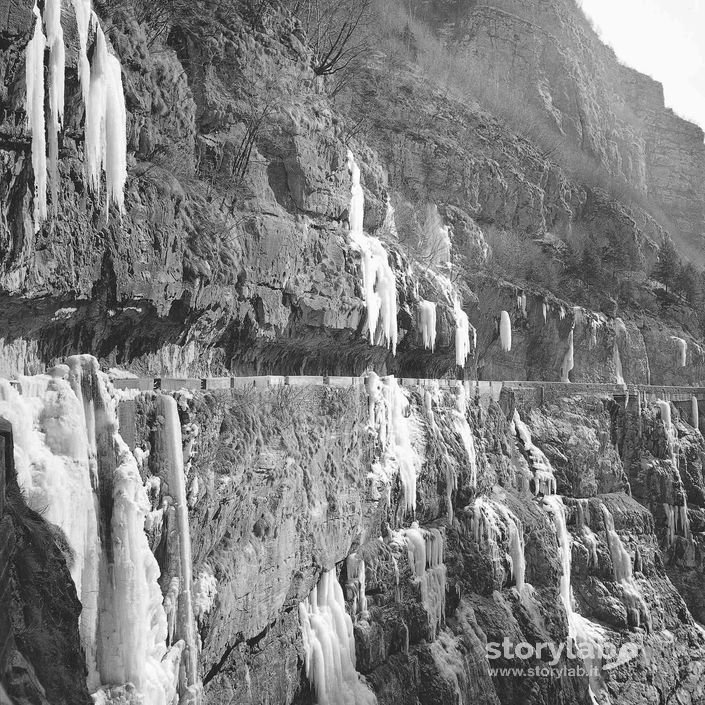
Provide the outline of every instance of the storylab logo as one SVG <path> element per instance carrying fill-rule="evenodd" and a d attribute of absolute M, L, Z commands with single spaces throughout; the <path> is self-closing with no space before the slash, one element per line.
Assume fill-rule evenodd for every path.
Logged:
<path fill-rule="evenodd" d="M 640 646 L 632 642 L 623 643 L 619 648 L 610 643 L 599 643 L 592 641 L 577 643 L 571 639 L 565 642 L 537 642 L 533 644 L 526 642 L 514 643 L 506 636 L 502 642 L 487 642 L 486 647 L 486 654 L 491 666 L 493 661 L 501 659 L 506 663 L 513 661 L 540 661 L 540 665 L 529 668 L 519 667 L 489 668 L 493 675 L 555 676 L 566 675 L 599 675 L 600 671 L 612 670 L 633 660 L 639 654 Z M 559 665 L 565 661 L 567 665 Z"/>

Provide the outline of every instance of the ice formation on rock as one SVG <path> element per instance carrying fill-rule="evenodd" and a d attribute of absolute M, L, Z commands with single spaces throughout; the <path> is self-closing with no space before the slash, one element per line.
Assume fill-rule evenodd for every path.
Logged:
<path fill-rule="evenodd" d="M 355 553 L 351 553 L 346 560 L 346 567 L 347 579 L 346 586 L 353 594 L 353 606 L 352 610 L 353 616 L 359 615 L 366 619 L 368 610 L 366 592 L 366 570 L 365 561 Z"/>
<path fill-rule="evenodd" d="M 590 527 L 590 513 L 589 500 L 584 498 L 580 498 L 576 500 L 577 520 L 577 528 L 581 535 L 582 542 L 589 551 L 589 556 L 588 567 L 593 566 L 597 566 L 598 561 L 597 552 L 598 539 Z"/>
<path fill-rule="evenodd" d="M 623 371 L 620 353 L 616 338 L 613 345 L 613 362 L 615 369 L 615 378 L 616 383 L 621 385 L 626 384 L 623 375 Z"/>
<path fill-rule="evenodd" d="M 454 313 L 456 325 L 455 339 L 456 365 L 464 368 L 467 358 L 470 353 L 470 326 L 467 314 L 462 309 L 459 301 L 457 298 L 454 303 Z"/>
<path fill-rule="evenodd" d="M 510 575 L 515 582 L 516 587 L 521 594 L 524 588 L 526 567 L 523 531 L 520 520 L 501 501 L 485 497 L 477 497 L 471 507 L 473 535 L 477 543 L 487 548 L 496 559 L 501 559 L 503 553 L 506 560 L 510 567 Z"/>
<path fill-rule="evenodd" d="M 687 504 L 684 499 L 684 504 L 679 506 L 674 506 L 668 503 L 664 503 L 663 506 L 666 519 L 667 535 L 667 546 L 673 545 L 676 536 L 679 530 L 682 536 L 689 540 L 691 538 L 691 534 L 687 509 Z"/>
<path fill-rule="evenodd" d="M 35 232 L 39 230 L 41 224 L 47 217 L 46 191 L 47 187 L 47 166 L 44 101 L 45 90 L 44 81 L 44 55 L 46 40 L 42 28 L 42 19 L 35 0 L 33 11 L 35 18 L 34 32 L 26 50 L 26 100 L 25 109 L 28 127 L 32 137 L 32 165 L 34 177 L 33 215 Z"/>
<path fill-rule="evenodd" d="M 436 303 L 421 299 L 418 305 L 418 323 L 422 336 L 424 349 L 430 349 L 432 353 L 435 349 L 436 335 Z"/>
<path fill-rule="evenodd" d="M 401 513 L 414 512 L 416 505 L 416 477 L 421 465 L 421 458 L 415 449 L 413 440 L 418 436 L 418 422 L 413 416 L 406 393 L 393 376 L 381 378 L 372 372 L 367 375 L 365 383 L 368 394 L 369 414 L 369 425 L 377 434 L 382 451 L 382 461 L 373 476 L 377 474 L 382 481 L 388 484 L 397 469 L 401 481 L 403 494 L 400 509 Z"/>
<path fill-rule="evenodd" d="M 102 171 L 106 177 L 106 208 L 114 202 L 122 213 L 124 205 L 124 188 L 126 180 L 126 113 L 119 60 L 108 53 L 106 41 L 99 20 L 91 8 L 90 0 L 73 0 L 79 39 L 79 73 L 86 112 L 85 141 L 86 173 L 89 185 L 93 191 L 99 191 Z M 37 231 L 47 216 L 46 193 L 48 172 L 51 178 L 54 208 L 57 204 L 58 184 L 58 136 L 63 124 L 65 95 L 65 50 L 63 29 L 61 23 L 61 0 L 45 0 L 43 17 L 35 3 L 34 12 L 36 20 L 33 37 L 26 48 L 26 110 L 28 126 L 32 136 L 32 163 L 35 183 L 34 194 L 34 226 Z M 88 62 L 88 39 L 91 25 L 95 27 L 95 44 L 93 50 L 93 66 Z M 48 88 L 44 80 L 44 51 L 47 46 L 49 50 Z M 45 93 L 48 93 L 49 125 L 46 131 Z M 42 30 L 42 22 L 46 29 L 46 37 Z M 49 140 L 48 150 L 46 142 L 47 133 Z"/>
<path fill-rule="evenodd" d="M 534 475 L 534 494 L 542 493 L 546 495 L 551 495 L 556 493 L 556 482 L 552 466 L 550 462 L 543 452 L 533 444 L 530 428 L 521 420 L 518 410 L 515 409 L 513 421 L 517 434 L 523 445 L 525 453 L 529 456 L 531 469 Z"/>
<path fill-rule="evenodd" d="M 670 402 L 662 400 L 657 400 L 656 403 L 659 408 L 660 416 L 666 431 L 670 438 L 672 426 L 671 425 L 671 415 Z"/>
<path fill-rule="evenodd" d="M 566 524 L 565 509 L 562 500 L 559 496 L 548 496 L 543 499 L 544 506 L 551 515 L 557 535 L 559 545 L 562 569 L 560 588 L 560 597 L 567 615 L 569 638 L 573 640 L 578 647 L 576 651 L 583 657 L 589 670 L 589 689 L 592 702 L 599 702 L 596 696 L 600 696 L 603 702 L 610 703 L 609 697 L 606 693 L 603 679 L 600 673 L 605 633 L 601 627 L 574 611 L 573 607 L 571 585 L 571 543 Z"/>
<path fill-rule="evenodd" d="M 6 382 L 0 381 L 0 414 L 12 422 L 18 478 L 30 506 L 43 511 L 47 519 L 62 528 L 75 555 L 70 570 L 83 606 L 79 628 L 88 668 L 88 684 L 96 702 L 107 703 L 122 692 L 119 684 L 132 683 L 139 697 L 152 705 L 169 705 L 175 697 L 183 642 L 167 648 L 168 625 L 158 581 L 159 567 L 151 551 L 143 526 L 151 504 L 134 457 L 119 435 L 116 405 L 107 378 L 98 371 L 97 361 L 89 356 L 75 356 L 46 375 L 19 379 L 20 393 Z"/>
<path fill-rule="evenodd" d="M 199 620 L 212 611 L 217 595 L 217 588 L 218 582 L 214 575 L 208 570 L 203 570 L 199 572 L 198 577 L 194 582 L 193 589 L 193 610 L 195 618 Z"/>
<path fill-rule="evenodd" d="M 96 635 L 98 615 L 98 592 L 101 550 L 96 506 L 91 483 L 92 476 L 89 454 L 89 442 L 81 404 L 65 379 L 41 376 L 20 378 L 21 394 L 5 380 L 0 380 L 0 416 L 8 420 L 13 426 L 14 453 L 18 482 L 29 506 L 43 514 L 44 518 L 62 529 L 74 554 L 70 570 L 77 594 L 83 605 L 79 628 L 86 655 L 89 672 L 89 687 L 99 685 L 96 662 Z"/>
<path fill-rule="evenodd" d="M 380 325 L 383 338 L 386 344 L 396 354 L 397 336 L 397 303 L 396 280 L 394 272 L 390 266 L 387 252 L 379 239 L 365 234 L 363 228 L 364 204 L 364 195 L 360 181 L 360 170 L 351 151 L 348 150 L 348 169 L 352 177 L 351 198 L 349 212 L 350 240 L 353 247 L 361 253 L 364 297 L 367 311 L 369 339 L 371 344 L 375 344 L 378 324 Z"/>
<path fill-rule="evenodd" d="M 574 350 L 573 346 L 574 336 L 574 332 L 572 329 L 569 334 L 568 343 L 569 347 L 564 357 L 561 367 L 561 382 L 568 383 L 570 382 L 569 375 L 574 366 Z"/>
<path fill-rule="evenodd" d="M 124 208 L 124 187 L 126 180 L 126 117 L 120 64 L 116 57 L 109 54 L 104 34 L 99 22 L 95 21 L 96 37 L 90 75 L 90 83 L 88 101 L 86 108 L 86 126 L 85 145 L 86 169 L 89 186 L 95 193 L 101 189 L 101 173 L 105 172 L 107 193 L 106 206 L 111 202 L 116 203 L 121 213 Z"/>
<path fill-rule="evenodd" d="M 48 169 L 52 188 L 53 204 L 56 211 L 58 188 L 58 134 L 63 124 L 64 104 L 65 64 L 65 51 L 63 33 L 61 22 L 61 0 L 46 0 L 44 12 L 44 16 L 46 28 L 46 40 L 50 51 L 49 64 L 49 123 L 48 136 L 49 140 L 48 157 Z"/>
<path fill-rule="evenodd" d="M 428 618 L 428 622 L 432 640 L 435 640 L 437 632 L 444 620 L 445 606 L 446 568 L 444 561 L 444 545 L 443 538 L 439 530 L 435 528 L 428 530 L 419 528 L 418 522 L 413 522 L 411 527 L 402 531 L 405 540 L 410 565 L 415 577 L 419 582 L 423 606 Z"/>
<path fill-rule="evenodd" d="M 691 424 L 697 431 L 699 428 L 699 411 L 698 400 L 696 396 L 691 396 Z"/>
<path fill-rule="evenodd" d="M 465 390 L 462 383 L 458 383 L 456 390 L 456 407 L 452 412 L 453 421 L 455 430 L 460 437 L 468 459 L 468 466 L 470 470 L 470 483 L 471 487 L 476 488 L 477 484 L 477 457 L 473 434 L 467 419 L 466 412 L 466 399 Z"/>
<path fill-rule="evenodd" d="M 345 610 L 343 591 L 336 577 L 334 569 L 322 574 L 317 587 L 313 588 L 308 598 L 299 604 L 299 616 L 302 632 L 306 675 L 315 693 L 317 705 L 374 705 L 377 701 L 375 695 L 361 680 L 355 669 L 355 646 L 352 620 Z"/>
<path fill-rule="evenodd" d="M 509 315 L 506 311 L 502 311 L 500 317 L 500 326 L 499 330 L 500 334 L 500 340 L 501 350 L 505 352 L 511 351 L 512 341 L 512 330 L 511 321 Z"/>
<path fill-rule="evenodd" d="M 628 620 L 631 626 L 641 626 L 642 620 L 644 620 L 650 632 L 651 629 L 651 618 L 647 606 L 633 577 L 631 558 L 615 529 L 613 516 L 607 507 L 603 504 L 601 506 L 608 544 L 613 565 L 615 579 L 623 588 L 622 598 L 627 610 Z"/>
<path fill-rule="evenodd" d="M 687 363 L 687 342 L 682 338 L 675 336 L 671 336 L 670 340 L 673 340 L 676 344 L 678 352 L 678 359 L 680 367 L 685 367 Z"/>
<path fill-rule="evenodd" d="M 522 292 L 517 298 L 517 306 L 525 319 L 527 316 L 527 298 L 525 292 Z"/>

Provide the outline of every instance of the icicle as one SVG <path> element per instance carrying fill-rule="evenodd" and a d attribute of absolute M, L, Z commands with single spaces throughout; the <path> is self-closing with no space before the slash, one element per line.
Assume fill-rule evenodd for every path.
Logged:
<path fill-rule="evenodd" d="M 464 367 L 470 351 L 470 335 L 469 330 L 470 326 L 467 314 L 462 309 L 457 298 L 454 304 L 454 313 L 456 324 L 455 342 L 456 358 L 456 366 Z"/>
<path fill-rule="evenodd" d="M 49 140 L 48 161 L 48 169 L 52 190 L 52 203 L 56 212 L 58 197 L 58 135 L 63 123 L 64 106 L 65 52 L 63 30 L 61 24 L 61 0 L 47 0 L 45 4 L 44 16 L 47 33 L 47 44 L 50 50 L 49 67 L 49 95 L 50 123 L 48 133 Z"/>
<path fill-rule="evenodd" d="M 511 351 L 512 341 L 512 332 L 511 321 L 509 315 L 506 311 L 502 311 L 500 317 L 500 332 L 501 350 L 505 352 Z"/>
<path fill-rule="evenodd" d="M 456 408 L 452 412 L 455 429 L 461 439 L 462 443 L 467 455 L 470 472 L 470 483 L 471 487 L 476 488 L 477 484 L 477 461 L 476 450 L 472 431 L 467 420 L 464 388 L 460 382 L 456 390 L 458 394 L 456 401 Z"/>
<path fill-rule="evenodd" d="M 42 30 L 42 19 L 35 0 L 33 11 L 35 18 L 35 23 L 33 36 L 26 48 L 26 95 L 25 110 L 27 118 L 27 124 L 32 136 L 32 164 L 34 176 L 34 197 L 33 216 L 35 233 L 38 231 L 42 223 L 47 219 L 47 203 L 46 199 L 47 179 L 47 169 L 44 100 L 44 53 L 46 45 L 46 39 Z"/>
<path fill-rule="evenodd" d="M 317 589 L 313 588 L 308 598 L 299 605 L 299 616 L 302 632 L 306 675 L 315 693 L 317 705 L 374 705 L 377 701 L 375 696 L 360 679 L 355 669 L 355 649 L 352 620 L 346 612 L 342 589 L 336 578 L 335 570 L 322 573 Z"/>
<path fill-rule="evenodd" d="M 568 349 L 564 357 L 561 367 L 561 382 L 566 383 L 570 383 L 569 374 L 574 366 L 574 352 L 573 348 L 574 334 L 573 330 L 571 329 L 568 340 Z"/>
<path fill-rule="evenodd" d="M 659 408 L 660 413 L 660 417 L 667 433 L 670 438 L 671 430 L 671 415 L 670 402 L 662 400 L 657 400 L 656 403 Z"/>
<path fill-rule="evenodd" d="M 594 349 L 597 344 L 597 337 L 598 319 L 590 319 L 590 337 L 589 348 Z"/>
<path fill-rule="evenodd" d="M 396 280 L 394 273 L 389 264 L 387 252 L 378 238 L 368 236 L 363 232 L 364 195 L 360 182 L 360 171 L 352 153 L 348 149 L 348 169 L 352 177 L 351 198 L 349 213 L 350 237 L 351 245 L 361 253 L 362 260 L 363 288 L 368 320 L 368 328 L 370 344 L 375 344 L 378 323 L 382 324 L 382 333 L 386 344 L 392 349 L 392 353 L 396 355 L 397 335 L 397 303 Z"/>
<path fill-rule="evenodd" d="M 527 316 L 527 299 L 526 295 L 523 291 L 518 298 L 518 307 L 521 312 L 523 317 L 526 318 Z"/>
<path fill-rule="evenodd" d="M 624 385 L 625 381 L 623 375 L 623 371 L 621 359 L 616 337 L 615 338 L 613 348 L 613 362 L 615 369 L 616 384 Z"/>
<path fill-rule="evenodd" d="M 533 444 L 531 433 L 528 427 L 521 419 L 518 410 L 514 410 L 513 422 L 518 436 L 521 440 L 525 451 L 529 456 L 531 468 L 534 475 L 534 494 L 542 493 L 546 495 L 551 495 L 556 493 L 556 482 L 553 469 L 548 459 L 545 455 L 538 447 Z"/>
<path fill-rule="evenodd" d="M 682 338 L 675 336 L 671 336 L 670 339 L 676 342 L 678 350 L 678 355 L 679 363 L 680 367 L 685 367 L 687 363 L 687 342 Z"/>
<path fill-rule="evenodd" d="M 192 595 L 192 561 L 191 544 L 185 483 L 181 429 L 176 401 L 173 397 L 162 394 L 157 397 L 157 408 L 164 420 L 163 431 L 163 451 L 168 473 L 167 483 L 169 493 L 173 498 L 178 532 L 180 583 L 179 606 L 177 625 L 177 636 L 185 641 L 185 654 L 186 686 L 189 691 L 198 691 L 200 687 L 197 662 L 198 653 L 196 639 Z"/>
<path fill-rule="evenodd" d="M 698 400 L 696 396 L 691 396 L 691 424 L 694 429 L 699 430 L 699 413 Z"/>
<path fill-rule="evenodd" d="M 117 205 L 122 214 L 124 207 L 124 187 L 126 180 L 126 117 L 120 65 L 118 60 L 108 53 L 107 46 L 102 28 L 96 21 L 96 39 L 90 75 L 89 99 L 86 108 L 86 138 L 85 142 L 86 168 L 89 185 L 94 192 L 100 191 L 101 171 L 105 170 L 107 194 L 106 209 L 112 201 Z"/>
<path fill-rule="evenodd" d="M 544 326 L 547 322 L 548 305 L 546 301 L 545 300 L 542 304 L 542 312 Z"/>
<path fill-rule="evenodd" d="M 425 300 L 420 300 L 418 306 L 417 315 L 418 313 L 418 324 L 422 334 L 423 343 L 425 349 L 430 349 L 432 353 L 435 349 L 436 335 L 436 304 Z"/>
<path fill-rule="evenodd" d="M 90 76 L 90 64 L 87 56 L 89 31 L 92 17 L 91 0 L 72 0 L 73 7 L 75 12 L 79 41 L 79 58 L 78 69 L 82 92 L 84 106 L 88 106 L 89 98 Z"/>

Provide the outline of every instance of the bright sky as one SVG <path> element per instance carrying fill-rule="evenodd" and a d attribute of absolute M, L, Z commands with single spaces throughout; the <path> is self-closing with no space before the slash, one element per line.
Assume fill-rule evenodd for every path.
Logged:
<path fill-rule="evenodd" d="M 705 128 L 705 0 L 581 0 L 584 11 L 594 22 L 604 41 L 610 45 L 622 62 L 659 81 L 664 85 L 666 107 L 672 108 L 675 112 Z"/>

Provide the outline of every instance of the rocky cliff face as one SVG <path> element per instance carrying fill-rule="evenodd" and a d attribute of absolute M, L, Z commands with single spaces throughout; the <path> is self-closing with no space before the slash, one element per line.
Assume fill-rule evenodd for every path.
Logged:
<path fill-rule="evenodd" d="M 704 511 L 698 435 L 673 410 L 680 464 L 671 464 L 666 429 L 653 405 L 623 407 L 607 397 L 545 395 L 541 407 L 534 389 L 505 390 L 499 403 L 470 401 L 463 415 L 472 431 L 477 456 L 474 470 L 456 423 L 456 398 L 451 392 L 436 393 L 429 409 L 423 400 L 428 391 L 410 389 L 410 418 L 416 426 L 414 444 L 421 454 L 416 512 L 404 518 L 403 489 L 395 475 L 387 492 L 374 467 L 381 460 L 381 440 L 368 424 L 368 399 L 363 387 L 348 389 L 294 387 L 227 394 L 185 395 L 179 401 L 183 429 L 192 438 L 189 483 L 200 488 L 192 495 L 191 528 L 194 541 L 194 575 L 214 575 L 218 583 L 216 600 L 199 617 L 206 702 L 310 703 L 312 696 L 304 665 L 298 607 L 325 570 L 336 567 L 354 622 L 358 668 L 383 704 L 476 702 L 489 703 L 590 702 L 588 688 L 599 687 L 563 655 L 557 667 L 562 674 L 538 675 L 546 659 L 506 657 L 488 661 L 486 643 L 564 643 L 570 630 L 561 600 L 561 538 L 549 509 L 528 490 L 535 462 L 511 420 L 516 409 L 553 467 L 570 535 L 574 610 L 618 650 L 628 644 L 626 661 L 602 670 L 600 687 L 615 702 L 664 703 L 675 697 L 696 702 L 705 695 L 705 639 L 694 619 L 703 618 L 695 581 L 701 573 L 699 532 Z M 415 576 L 412 556 L 397 532 L 412 519 L 443 538 L 446 577 L 440 621 L 425 597 L 426 585 Z M 687 490 L 691 536 L 670 539 L 662 503 L 678 507 L 681 482 Z M 157 419 L 149 397 L 138 398 L 133 430 L 136 444 L 149 449 Z M 525 577 L 520 580 L 506 512 L 518 522 L 524 539 Z M 661 468 L 662 497 L 637 480 L 649 457 Z M 348 555 L 365 560 L 367 609 L 360 610 L 360 595 Z M 619 540 L 633 563 L 633 579 L 623 581 L 612 541 Z M 521 668 L 520 676 L 489 672 L 490 668 Z M 609 534 L 604 511 L 610 513 L 618 539 Z"/>
<path fill-rule="evenodd" d="M 29 218 L 32 183 L 28 135 L 25 127 L 23 48 L 31 33 L 32 15 L 25 1 L 4 19 L 3 121 L 0 130 L 5 165 L 2 234 L 2 370 L 9 375 L 36 371 L 70 351 L 92 350 L 109 366 L 122 365 L 145 374 L 290 373 L 357 374 L 369 367 L 402 375 L 437 376 L 454 373 L 453 300 L 407 247 L 405 224 L 397 237 L 385 226 L 386 203 L 435 203 L 451 229 L 454 272 L 470 271 L 486 257 L 485 230 L 500 227 L 532 240 L 555 244 L 586 223 L 607 240 L 634 244 L 635 257 L 650 267 L 664 231 L 639 208 L 630 210 L 602 192 L 571 180 L 541 149 L 470 105 L 433 89 L 408 65 L 387 72 L 385 63 L 369 62 L 356 85 L 359 100 L 333 103 L 310 68 L 310 54 L 297 21 L 271 12 L 257 25 L 243 7 L 221 12 L 206 3 L 188 25 L 176 23 L 158 36 L 126 6 L 104 19 L 114 51 L 122 57 L 127 113 L 129 175 L 124 216 L 106 215 L 103 201 L 86 190 L 73 8 L 63 8 L 67 39 L 67 118 L 60 142 L 58 201 L 49 204 L 53 215 L 35 235 Z M 455 281 L 471 323 L 481 332 L 475 358 L 479 376 L 558 379 L 571 319 L 554 321 L 539 333 L 522 312 L 511 314 L 519 341 L 528 327 L 529 341 L 508 356 L 497 351 L 496 319 L 513 305 L 512 287 L 470 278 Z M 397 270 L 399 355 L 367 343 L 359 255 L 349 244 L 346 221 L 351 188 L 345 155 L 350 146 L 360 163 L 366 200 L 365 229 L 383 238 Z M 626 381 L 664 383 L 702 379 L 696 322 L 672 309 L 663 312 L 653 298 L 646 308 L 621 311 L 630 337 Z M 582 302 L 602 315 L 597 346 L 577 343 L 573 379 L 614 380 L 613 339 L 624 335 L 608 297 Z M 587 86 L 597 93 L 579 100 L 603 112 L 583 122 L 597 153 L 608 155 L 605 121 L 612 102 L 597 79 Z M 420 296 L 439 302 L 438 347 L 434 355 L 424 353 L 415 313 Z M 463 21 L 475 28 L 467 41 L 479 51 L 483 32 L 506 32 L 486 7 L 471 11 Z M 524 280 L 514 285 L 533 301 L 554 301 L 553 311 L 570 311 L 570 291 L 552 292 Z M 571 60 L 589 66 L 606 60 L 583 26 L 580 50 Z M 690 341 L 687 368 L 671 365 L 672 335 Z M 544 5 L 533 25 L 521 18 L 525 42 L 532 42 L 527 28 L 558 21 Z M 640 148 L 620 156 L 621 163 L 641 163 Z M 555 37 L 570 37 L 570 12 Z M 504 23 L 521 21 L 504 9 L 498 16 Z M 563 122 L 579 122 L 565 105 Z M 571 75 L 561 63 L 550 75 Z M 644 167 L 645 181 L 661 178 Z M 679 323 L 659 323 L 665 312 Z M 243 148 L 250 157 L 242 170 Z"/>

